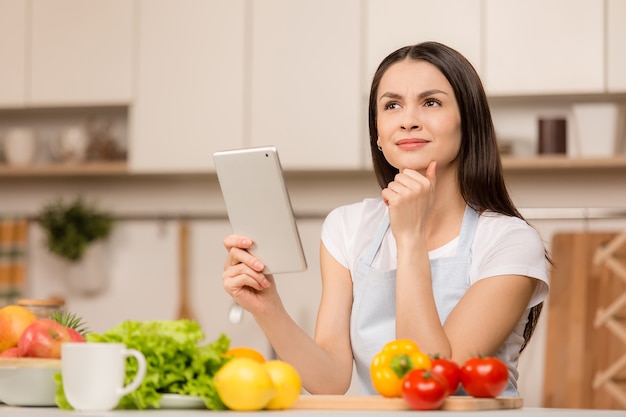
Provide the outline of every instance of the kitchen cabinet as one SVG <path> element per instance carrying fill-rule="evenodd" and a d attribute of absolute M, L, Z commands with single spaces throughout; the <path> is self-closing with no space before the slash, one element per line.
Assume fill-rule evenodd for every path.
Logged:
<path fill-rule="evenodd" d="M 611 93 L 626 93 L 626 24 L 623 22 L 626 15 L 626 1 L 620 0 L 607 0 L 607 11 L 606 15 L 607 35 L 607 90 Z"/>
<path fill-rule="evenodd" d="M 30 0 L 30 43 L 26 49 L 30 52 L 28 74 L 29 81 L 27 103 L 31 106 L 48 106 L 129 104 L 132 93 L 133 31 L 134 17 L 134 2 L 126 0 Z"/>
<path fill-rule="evenodd" d="M 24 105 L 25 98 L 26 50 L 26 23 L 27 15 L 26 0 L 0 0 L 0 52 L 3 64 L 0 79 L 0 107 L 20 107 Z"/>
<path fill-rule="evenodd" d="M 251 2 L 251 61 L 246 73 L 250 95 L 248 145 L 274 145 L 278 148 L 283 166 L 287 169 L 359 169 L 362 165 L 362 149 L 368 145 L 366 122 L 366 108 L 361 86 L 361 2 L 357 0 L 336 1 L 332 0 L 267 0 L 260 2 Z"/>
<path fill-rule="evenodd" d="M 425 0 L 400 0 L 392 2 L 384 0 L 367 0 L 367 29 L 365 35 L 365 43 L 367 51 L 366 65 L 367 81 L 366 92 L 369 88 L 369 83 L 377 67 L 384 57 L 400 47 L 430 40 L 438 41 L 456 49 L 472 62 L 480 74 L 482 57 L 481 48 L 481 0 L 445 0 L 436 2 Z"/>
<path fill-rule="evenodd" d="M 529 0 L 525 1 L 511 0 L 484 0 L 485 20 L 484 79 L 487 93 L 491 96 L 601 93 L 605 91 L 605 49 L 604 2 L 595 0 Z"/>
<path fill-rule="evenodd" d="M 129 149 L 129 167 L 132 172 L 207 172 L 213 169 L 212 154 L 215 150 L 242 147 L 245 122 L 244 117 L 245 82 L 244 78 L 245 56 L 248 47 L 245 37 L 246 0 L 224 0 L 220 1 L 184 0 L 174 2 L 166 0 L 139 1 L 136 92 L 130 112 L 131 126 Z"/>

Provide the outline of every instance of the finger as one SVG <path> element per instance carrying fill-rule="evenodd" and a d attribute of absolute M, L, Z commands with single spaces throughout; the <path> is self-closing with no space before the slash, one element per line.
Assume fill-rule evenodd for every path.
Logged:
<path fill-rule="evenodd" d="M 244 264 L 253 270 L 257 272 L 263 271 L 265 267 L 263 263 L 258 259 L 251 254 L 245 249 L 240 249 L 235 247 L 230 250 L 224 265 L 224 269 L 228 268 L 228 267 L 240 264 Z"/>
<path fill-rule="evenodd" d="M 436 168 L 437 162 L 435 161 L 431 161 L 428 166 L 425 174 L 426 176 L 431 182 L 434 186 L 436 179 Z"/>
<path fill-rule="evenodd" d="M 232 234 L 225 237 L 223 241 L 223 244 L 226 249 L 229 250 L 234 247 L 245 249 L 250 248 L 253 244 L 252 240 L 246 237 Z"/>
<path fill-rule="evenodd" d="M 227 269 L 222 273 L 223 285 L 228 293 L 234 296 L 244 287 L 248 287 L 258 291 L 262 291 L 270 286 L 270 282 L 264 274 L 255 271 L 242 264 L 238 264 Z"/>

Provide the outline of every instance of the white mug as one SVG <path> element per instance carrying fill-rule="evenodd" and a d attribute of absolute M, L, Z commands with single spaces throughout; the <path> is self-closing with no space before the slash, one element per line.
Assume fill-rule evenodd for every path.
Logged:
<path fill-rule="evenodd" d="M 121 398 L 137 389 L 145 377 L 147 365 L 145 357 L 139 350 L 129 349 L 122 343 L 115 343 L 67 342 L 62 344 L 61 361 L 61 371 L 64 391 L 67 400 L 74 409 L 80 411 L 108 411 L 114 409 L 118 404 Z M 124 381 L 126 373 L 126 359 L 132 355 L 138 362 L 138 370 L 132 382 L 124 387 Z"/>

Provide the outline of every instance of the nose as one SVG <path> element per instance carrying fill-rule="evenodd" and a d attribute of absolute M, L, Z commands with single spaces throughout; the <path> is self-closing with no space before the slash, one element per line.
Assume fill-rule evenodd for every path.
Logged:
<path fill-rule="evenodd" d="M 402 122 L 401 128 L 408 131 L 416 129 L 419 129 L 420 125 L 419 118 L 419 113 L 417 109 L 410 107 L 405 108 L 404 116 Z"/>

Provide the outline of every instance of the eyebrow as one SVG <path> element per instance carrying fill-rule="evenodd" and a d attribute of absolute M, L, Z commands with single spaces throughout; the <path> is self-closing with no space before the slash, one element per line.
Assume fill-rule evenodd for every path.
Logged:
<path fill-rule="evenodd" d="M 448 94 L 448 93 L 442 90 L 436 89 L 430 89 L 432 90 L 427 90 L 423 92 L 418 95 L 418 98 L 422 99 L 428 96 L 439 94 L 449 95 Z M 386 92 L 380 96 L 380 99 L 385 98 L 397 99 L 401 98 L 401 95 L 391 92 Z"/>

